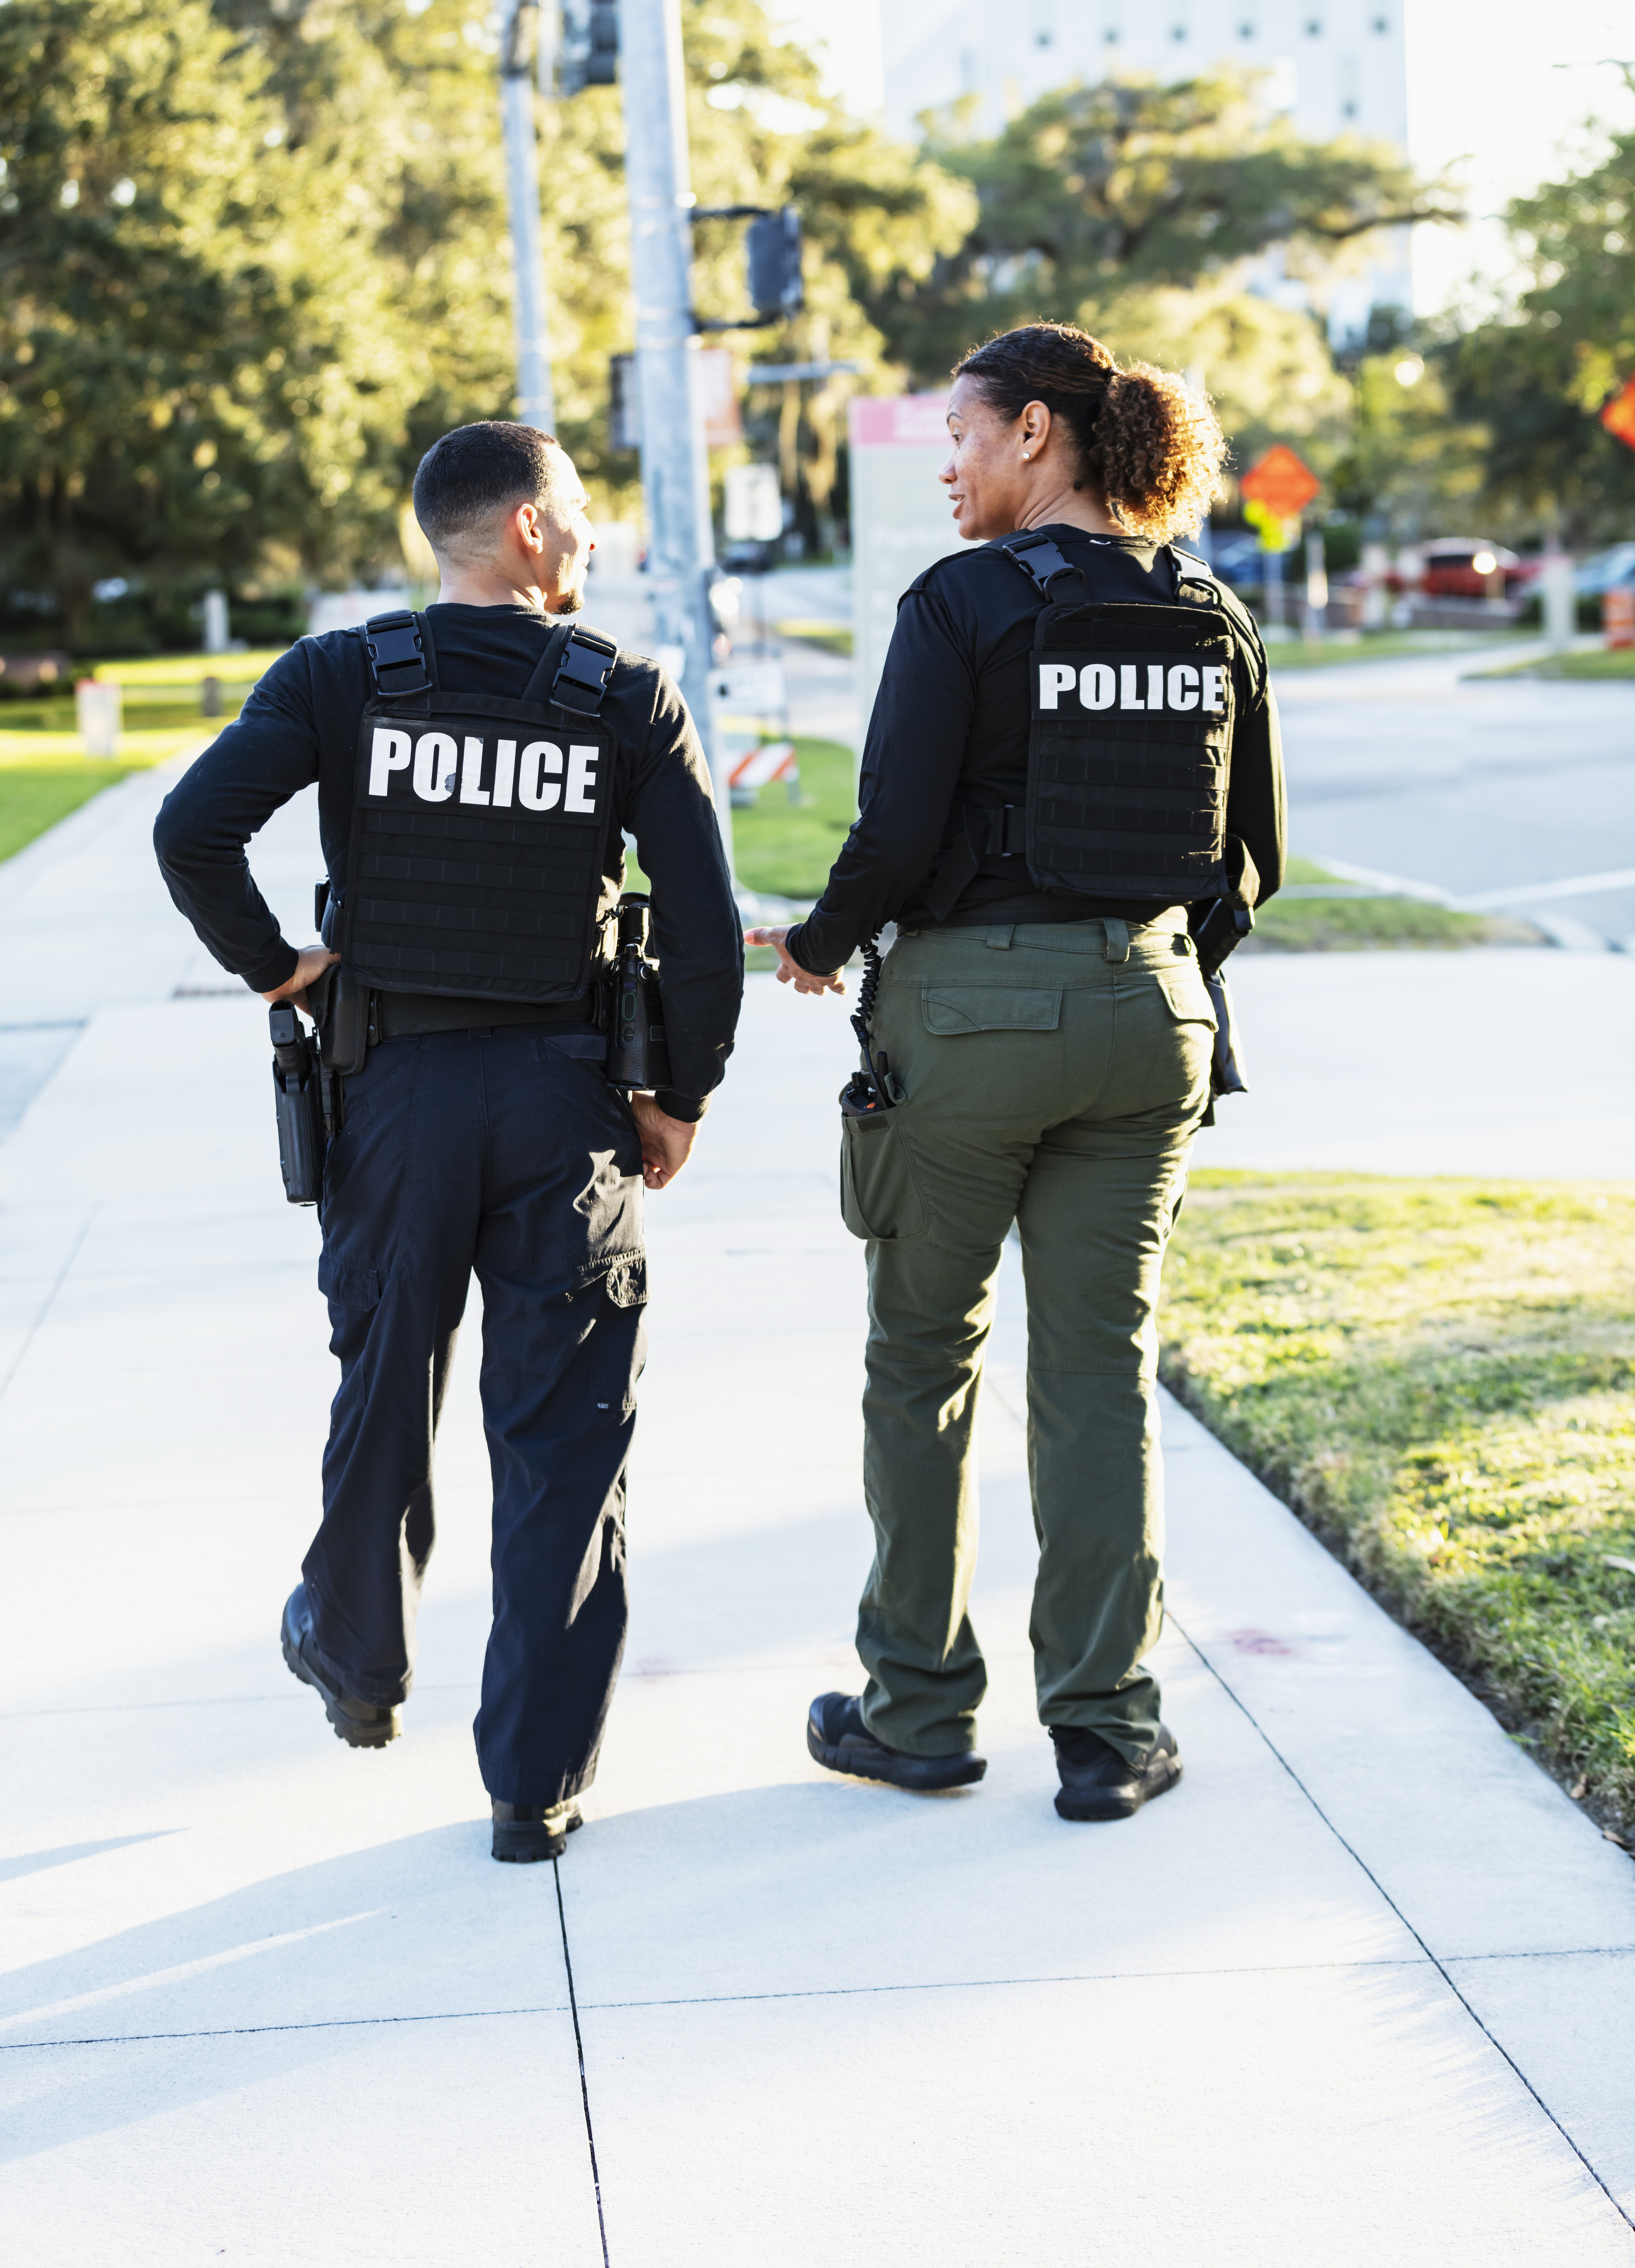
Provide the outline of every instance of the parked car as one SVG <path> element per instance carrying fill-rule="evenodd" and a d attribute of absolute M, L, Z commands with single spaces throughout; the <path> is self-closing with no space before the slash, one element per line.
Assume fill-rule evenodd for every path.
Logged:
<path fill-rule="evenodd" d="M 1212 546 L 1212 568 L 1217 576 L 1233 588 L 1259 587 L 1264 579 L 1263 555 L 1258 537 L 1253 534 L 1234 534 L 1216 540 Z"/>
<path fill-rule="evenodd" d="M 1635 542 L 1626 542 L 1614 546 L 1581 562 L 1575 571 L 1574 588 L 1579 596 L 1602 596 L 1609 589 L 1635 586 Z"/>
<path fill-rule="evenodd" d="M 1448 538 L 1433 540 L 1417 548 L 1424 566 L 1418 590 L 1425 597 L 1474 598 L 1527 596 L 1541 569 L 1541 558 L 1526 559 L 1484 538 Z"/>

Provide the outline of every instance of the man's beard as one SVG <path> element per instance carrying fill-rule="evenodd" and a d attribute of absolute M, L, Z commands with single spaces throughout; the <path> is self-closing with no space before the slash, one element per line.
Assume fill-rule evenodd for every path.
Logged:
<path fill-rule="evenodd" d="M 582 582 L 579 585 L 557 599 L 552 610 L 557 615 L 572 615 L 583 610 L 585 603 L 585 588 Z"/>

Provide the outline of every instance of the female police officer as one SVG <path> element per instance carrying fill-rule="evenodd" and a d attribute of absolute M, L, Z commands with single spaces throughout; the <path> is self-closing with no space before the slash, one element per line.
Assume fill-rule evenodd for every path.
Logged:
<path fill-rule="evenodd" d="M 843 1212 L 866 1245 L 870 1295 L 864 1480 L 877 1547 L 858 1624 L 865 1691 L 814 1702 L 807 1745 L 827 1768 L 923 1790 L 980 1779 L 975 1723 L 986 1672 L 967 1609 L 976 1542 L 972 1425 L 1003 1239 L 1016 1222 L 1027 1292 L 1029 1467 L 1040 1558 L 1031 1623 L 1039 1713 L 1055 1744 L 1063 1818 L 1122 1818 L 1179 1778 L 1180 1758 L 1143 1657 L 1160 1630 L 1162 1507 L 1155 1378 L 1158 1282 L 1194 1136 L 1209 1104 L 1214 1017 L 1189 929 L 1205 903 L 1276 889 L 1285 855 L 1281 750 L 1263 651 L 1249 617 L 1169 536 L 1197 526 L 1226 453 L 1214 414 L 1174 375 L 1128 368 L 1076 327 L 1038 323 L 998 336 L 960 364 L 946 414 L 953 449 L 942 471 L 961 536 L 987 541 L 933 565 L 905 593 L 865 740 L 858 819 L 809 918 L 748 936 L 779 949 L 779 978 L 808 993 L 843 989 L 836 970 L 888 920 L 898 924 L 873 1012 L 870 1049 L 885 1105 L 843 1120 Z"/>

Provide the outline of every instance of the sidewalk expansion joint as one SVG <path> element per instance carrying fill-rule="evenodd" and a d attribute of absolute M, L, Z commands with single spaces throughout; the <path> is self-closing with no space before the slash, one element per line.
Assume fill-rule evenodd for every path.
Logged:
<path fill-rule="evenodd" d="M 1166 1616 L 1202 1666 L 1248 1723 L 1325 1826 L 1374 1889 L 1443 1979 L 1448 1990 L 1513 2073 L 1630 2229 L 1635 2230 L 1635 2220 L 1524 2071 L 1472 2006 L 1452 1976 L 1445 1960 L 1437 1955 L 1354 1845 L 1345 1837 L 1249 1708 L 1175 1617 L 1167 1609 Z"/>
<path fill-rule="evenodd" d="M 568 2002 L 507 2008 L 423 2012 L 350 2017 L 318 2018 L 307 2021 L 196 2028 L 136 2033 L 122 2033 L 21 2041 L 0 2041 L 0 2055 L 70 2048 L 114 2047 L 156 2043 L 320 2032 L 341 2029 L 449 2022 L 500 2021 L 569 2014 Z"/>
<path fill-rule="evenodd" d="M 582 2035 L 574 1984 L 558 1858 L 551 1861 L 577 2055 L 578 2072 L 604 2268 L 610 2268 L 607 2234 L 590 2104 Z"/>
<path fill-rule="evenodd" d="M 100 1206 L 99 1200 L 91 1205 L 49 1290 L 29 1327 L 10 1367 L 0 1381 L 0 1399 L 4 1398 L 58 1295 Z"/>

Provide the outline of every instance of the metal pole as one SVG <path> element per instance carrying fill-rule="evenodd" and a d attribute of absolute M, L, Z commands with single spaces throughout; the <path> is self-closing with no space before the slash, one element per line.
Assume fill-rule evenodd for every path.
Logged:
<path fill-rule="evenodd" d="M 621 0 L 620 65 L 623 91 L 643 482 L 649 524 L 648 572 L 659 644 L 691 712 L 707 756 L 729 869 L 733 864 L 729 787 L 717 751 L 709 683 L 714 632 L 706 580 L 713 558 L 708 475 L 692 313 L 689 163 L 679 0 Z"/>
<path fill-rule="evenodd" d="M 518 372 L 516 413 L 518 421 L 549 433 L 555 423 L 541 253 L 531 30 L 538 40 L 541 12 L 539 0 L 508 0 L 501 48 L 501 99 L 514 273 L 514 310 Z"/>

